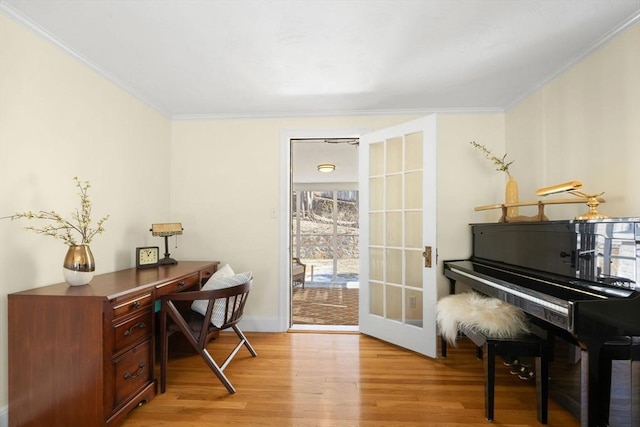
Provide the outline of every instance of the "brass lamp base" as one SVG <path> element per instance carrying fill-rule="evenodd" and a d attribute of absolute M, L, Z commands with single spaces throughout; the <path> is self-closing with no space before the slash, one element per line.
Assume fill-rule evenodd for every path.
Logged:
<path fill-rule="evenodd" d="M 605 219 L 610 218 L 609 216 L 601 214 L 597 212 L 593 212 L 589 211 L 582 215 L 576 216 L 575 219 L 578 220 L 588 220 L 601 219 Z"/>
<path fill-rule="evenodd" d="M 575 217 L 576 220 L 585 220 L 604 219 L 609 218 L 609 216 L 601 214 L 597 211 L 597 207 L 598 207 L 600 203 L 599 196 L 605 193 L 601 193 L 597 195 L 586 195 L 587 201 L 587 205 L 589 208 L 588 212 L 581 215 Z"/>

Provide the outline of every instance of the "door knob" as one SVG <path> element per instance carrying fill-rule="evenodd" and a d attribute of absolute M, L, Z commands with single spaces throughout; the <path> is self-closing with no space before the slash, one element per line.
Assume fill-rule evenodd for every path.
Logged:
<path fill-rule="evenodd" d="M 425 246 L 425 249 L 422 255 L 425 259 L 425 263 L 424 267 L 427 268 L 431 268 L 432 266 L 432 259 L 431 261 L 432 255 L 432 248 L 429 246 Z"/>

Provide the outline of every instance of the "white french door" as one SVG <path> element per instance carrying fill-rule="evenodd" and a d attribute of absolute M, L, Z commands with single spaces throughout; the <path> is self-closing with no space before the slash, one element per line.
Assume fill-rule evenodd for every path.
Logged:
<path fill-rule="evenodd" d="M 436 357 L 436 332 L 435 305 L 437 300 L 436 265 L 436 115 L 423 118 L 363 135 L 360 139 L 359 167 L 361 232 L 360 237 L 360 292 L 359 325 L 361 332 L 431 357 Z"/>

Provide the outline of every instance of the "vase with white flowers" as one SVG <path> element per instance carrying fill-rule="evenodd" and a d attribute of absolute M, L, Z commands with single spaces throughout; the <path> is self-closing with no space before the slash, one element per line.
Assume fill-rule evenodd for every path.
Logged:
<path fill-rule="evenodd" d="M 505 204 L 514 204 L 519 202 L 518 188 L 517 183 L 510 173 L 509 170 L 510 165 L 514 163 L 514 161 L 506 161 L 507 153 L 506 153 L 501 157 L 494 156 L 492 152 L 483 145 L 474 141 L 470 141 L 471 145 L 478 150 L 489 160 L 493 163 L 497 171 L 505 172 L 507 176 L 507 182 L 505 192 Z M 507 217 L 515 217 L 519 215 L 519 211 L 517 206 L 507 207 Z"/>
<path fill-rule="evenodd" d="M 105 230 L 103 225 L 110 215 L 100 218 L 94 227 L 91 220 L 92 206 L 88 193 L 90 186 L 89 181 L 82 181 L 75 177 L 74 178 L 80 199 L 80 208 L 76 208 L 71 214 L 69 218 L 65 218 L 54 210 L 34 212 L 30 211 L 17 213 L 1 218 L 14 220 L 23 219 L 31 221 L 44 221 L 44 226 L 28 226 L 24 228 L 41 235 L 50 236 L 61 240 L 69 247 L 63 263 L 63 272 L 65 280 L 72 286 L 88 284 L 93 277 L 95 270 L 95 262 L 89 245 L 97 234 L 102 234 Z"/>

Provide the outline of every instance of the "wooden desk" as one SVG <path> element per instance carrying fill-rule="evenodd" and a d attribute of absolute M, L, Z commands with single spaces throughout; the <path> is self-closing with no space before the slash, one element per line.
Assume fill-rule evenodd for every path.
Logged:
<path fill-rule="evenodd" d="M 117 426 L 130 411 L 152 399 L 157 393 L 157 380 L 154 375 L 155 353 L 155 325 L 154 306 L 160 295 L 188 289 L 197 290 L 217 269 L 219 262 L 182 261 L 177 264 L 142 270 L 129 269 L 96 276 L 88 285 L 72 287 L 65 283 L 42 287 L 8 295 L 9 426 L 82 426 Z"/>

